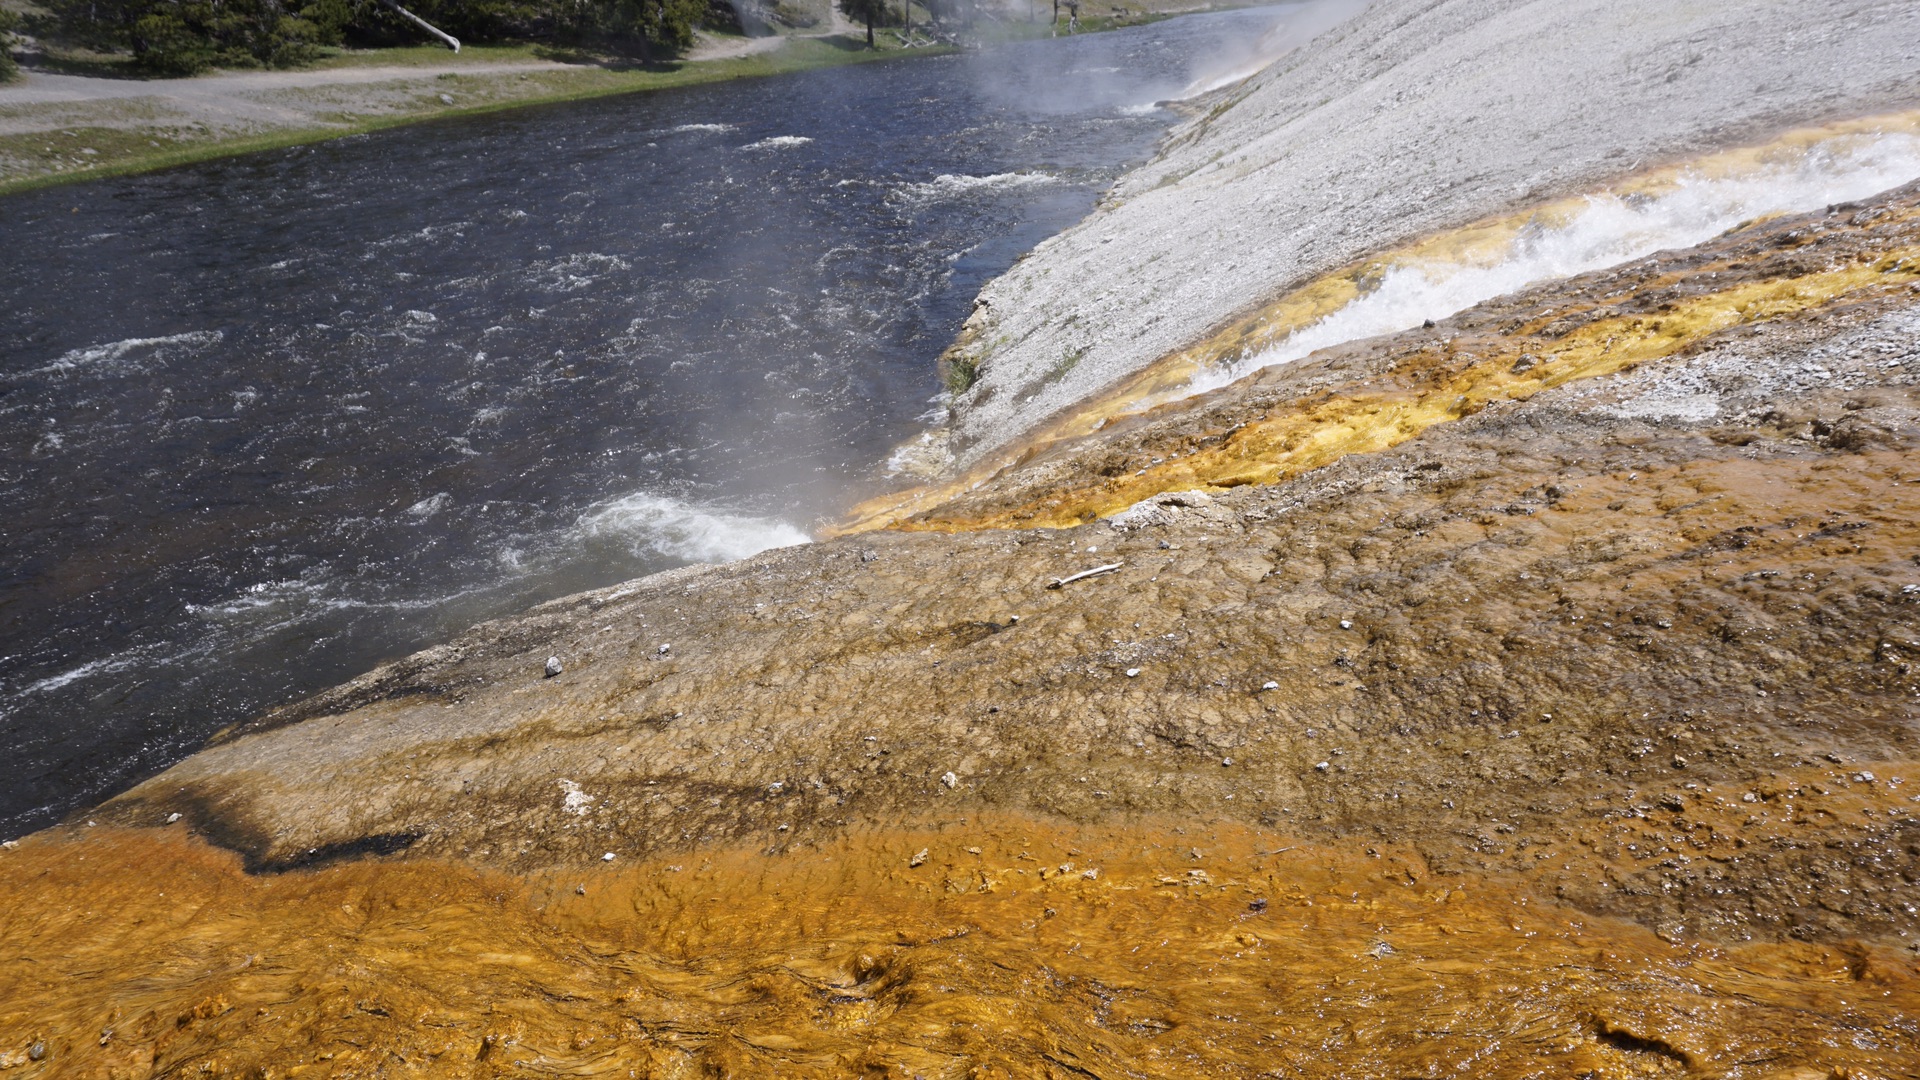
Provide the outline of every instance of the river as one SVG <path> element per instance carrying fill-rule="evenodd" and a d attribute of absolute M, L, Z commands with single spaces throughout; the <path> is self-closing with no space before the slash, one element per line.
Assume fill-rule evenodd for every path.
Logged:
<path fill-rule="evenodd" d="M 935 362 L 983 282 L 1089 210 L 1102 187 L 1151 152 L 1176 115 L 1154 103 L 1221 76 L 1288 8 L 1189 17 L 1115 32 L 459 119 L 0 199 L 9 270 L 0 276 L 0 703 L 0 836 L 22 835 L 176 761 L 221 727 L 533 602 L 695 561 L 720 561 L 807 539 L 806 527 L 882 479 L 888 453 L 939 408 Z"/>

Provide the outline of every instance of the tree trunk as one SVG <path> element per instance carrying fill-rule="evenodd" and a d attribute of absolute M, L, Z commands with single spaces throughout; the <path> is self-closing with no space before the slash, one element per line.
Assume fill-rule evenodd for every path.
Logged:
<path fill-rule="evenodd" d="M 904 27 L 904 39 L 907 44 L 911 44 L 911 0 L 902 0 L 903 17 Z"/>
<path fill-rule="evenodd" d="M 866 33 L 867 43 L 870 49 L 875 48 L 874 27 L 873 16 L 870 8 L 866 16 Z"/>
<path fill-rule="evenodd" d="M 458 39 L 432 25 L 392 0 L 380 0 L 384 5 L 447 44 L 455 54 L 459 53 L 461 45 Z"/>

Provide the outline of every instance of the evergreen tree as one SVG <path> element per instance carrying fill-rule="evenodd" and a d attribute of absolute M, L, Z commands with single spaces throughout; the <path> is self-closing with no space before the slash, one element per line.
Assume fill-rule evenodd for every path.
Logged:
<path fill-rule="evenodd" d="M 891 14 L 890 0 L 838 0 L 839 10 L 849 18 L 864 21 L 869 49 L 875 46 L 874 28 L 877 22 L 882 25 L 886 24 Z"/>
<path fill-rule="evenodd" d="M 18 16 L 6 9 L 0 9 L 0 83 L 8 82 L 18 75 L 18 67 L 11 54 L 15 42 L 14 33 L 18 26 Z"/>
<path fill-rule="evenodd" d="M 139 66 L 162 75 L 190 75 L 214 67 L 286 67 L 308 62 L 329 44 L 392 45 L 424 41 L 424 32 L 380 0 L 42 0 L 61 36 L 74 43 L 101 50 L 131 52 Z M 404 6 L 426 22 L 464 41 L 555 40 L 651 53 L 656 49 L 675 51 L 692 45 L 694 29 L 708 14 L 708 0 L 404 0 Z"/>

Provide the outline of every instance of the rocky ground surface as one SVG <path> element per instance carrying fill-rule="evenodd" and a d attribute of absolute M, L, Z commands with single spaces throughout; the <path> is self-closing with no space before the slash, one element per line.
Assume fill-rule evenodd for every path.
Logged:
<path fill-rule="evenodd" d="M 1836 117 L 1910 108 L 1920 100 L 1920 7 L 1886 0 L 1857 0 L 1812 6 L 1787 0 L 1555 0 L 1383 0 L 1249 80 L 1201 101 L 1206 109 L 1175 134 L 1157 160 L 1124 178 L 1088 220 L 1049 241 L 988 287 L 949 361 L 979 377 L 958 403 L 946 449 L 963 468 L 993 457 L 1056 412 L 1085 401 L 1277 294 L 1375 253 L 1515 207 L 1593 189 L 1620 175 Z"/>
<path fill-rule="evenodd" d="M 0 943 L 0 1062 L 36 1075 L 420 1075 L 1449 1076 L 1898 1077 L 1920 1050 L 1920 196 L 1910 187 L 1865 203 L 1747 226 L 1708 244 L 1498 299 L 1422 330 L 1354 343 L 1044 448 L 982 487 L 884 529 L 641 580 L 492 624 L 245 727 L 86 817 L 0 853 L 11 891 Z"/>

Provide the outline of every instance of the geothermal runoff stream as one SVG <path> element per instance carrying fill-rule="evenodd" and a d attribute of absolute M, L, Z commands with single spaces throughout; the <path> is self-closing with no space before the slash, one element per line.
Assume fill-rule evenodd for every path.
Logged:
<path fill-rule="evenodd" d="M 6 199 L 0 212 L 18 272 L 0 275 L 0 427 L 7 447 L 0 489 L 0 737 L 9 765 L 0 793 L 0 834 L 18 836 L 182 757 L 218 728 L 539 600 L 692 562 L 724 560 L 807 540 L 806 523 L 839 507 L 920 423 L 939 392 L 934 363 L 981 284 L 1034 244 L 1084 215 L 1101 187 L 1150 152 L 1175 115 L 1154 105 L 1209 77 L 1284 16 L 1285 8 L 1192 17 L 1106 34 L 470 118 Z"/>

